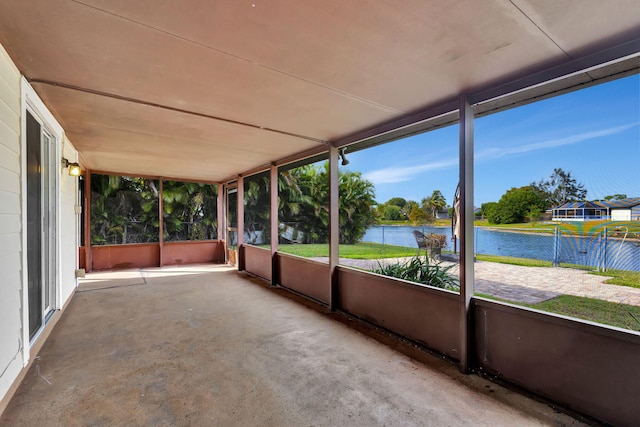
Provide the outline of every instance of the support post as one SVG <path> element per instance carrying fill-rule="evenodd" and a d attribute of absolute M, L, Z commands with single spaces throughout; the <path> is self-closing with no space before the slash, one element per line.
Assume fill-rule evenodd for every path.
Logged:
<path fill-rule="evenodd" d="M 471 341 L 473 330 L 472 318 L 470 308 L 471 299 L 474 294 L 474 204 L 473 200 L 474 182 L 474 146 L 473 111 L 467 97 L 463 95 L 460 99 L 459 120 L 459 146 L 460 190 L 460 229 L 461 233 L 460 246 L 460 346 L 460 369 L 462 373 L 469 373 L 471 366 Z"/>
<path fill-rule="evenodd" d="M 241 271 L 245 270 L 245 265 L 243 245 L 244 241 L 244 180 L 242 175 L 238 175 L 237 186 L 237 243 L 238 265 L 238 270 Z"/>
<path fill-rule="evenodd" d="M 86 272 L 92 272 L 91 234 L 91 171 L 87 169 L 85 172 L 84 186 L 85 184 L 84 195 L 84 242 L 85 250 L 84 254 L 85 258 L 85 268 Z"/>
<path fill-rule="evenodd" d="M 605 272 L 607 271 L 607 257 L 608 235 L 608 227 L 604 227 L 603 231 L 601 232 L 603 233 L 602 242 L 601 248 L 602 252 L 601 260 L 602 266 L 600 271 Z"/>
<path fill-rule="evenodd" d="M 270 241 L 271 263 L 271 285 L 274 286 L 279 283 L 279 276 L 277 260 L 277 253 L 279 245 L 279 223 L 278 200 L 278 168 L 274 162 L 270 169 L 270 222 L 271 230 Z"/>
<path fill-rule="evenodd" d="M 553 256 L 553 266 L 556 267 L 558 266 L 559 250 L 559 235 L 560 237 L 558 225 L 554 229 L 554 234 L 553 247 L 554 251 Z"/>
<path fill-rule="evenodd" d="M 158 229 L 159 237 L 159 267 L 163 267 L 164 263 L 163 251 L 164 241 L 164 226 L 163 203 L 163 179 L 161 176 L 159 179 L 158 211 L 159 213 L 159 231 Z"/>
<path fill-rule="evenodd" d="M 227 257 L 226 232 L 226 209 L 224 209 L 224 188 L 223 184 L 218 184 L 217 187 L 217 240 L 223 243 L 223 262 L 226 263 L 228 262 Z"/>
<path fill-rule="evenodd" d="M 330 273 L 329 282 L 330 289 L 329 306 L 329 311 L 335 311 L 337 307 L 338 282 L 337 277 L 337 267 L 339 263 L 339 176 L 338 172 L 339 150 L 332 145 L 329 150 L 329 269 Z"/>

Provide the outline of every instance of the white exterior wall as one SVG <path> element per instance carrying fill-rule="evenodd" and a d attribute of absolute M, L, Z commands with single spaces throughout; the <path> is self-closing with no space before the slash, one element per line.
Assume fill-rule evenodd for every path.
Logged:
<path fill-rule="evenodd" d="M 23 82 L 20 72 L 0 44 L 0 403 L 6 403 L 7 394 L 27 365 L 30 353 L 27 294 L 25 241 L 26 202 L 23 198 L 23 192 L 26 187 L 22 154 L 25 145 L 22 134 L 27 100 L 37 107 L 38 116 L 57 130 L 57 151 L 71 161 L 77 161 L 77 152 L 66 139 L 55 119 L 30 88 L 28 96 L 23 96 Z M 61 162 L 57 164 L 60 169 L 57 217 L 58 264 L 57 269 L 56 309 L 62 308 L 72 295 L 76 286 L 75 270 L 77 266 L 77 248 L 79 216 L 74 212 L 77 203 L 78 179 L 68 175 L 67 170 L 62 168 Z M 0 404 L 0 413 L 4 407 Z"/>
<path fill-rule="evenodd" d="M 23 368 L 25 362 L 23 358 L 23 294 L 22 271 L 22 244 L 21 173 L 21 75 L 4 49 L 0 45 L 0 375 L 0 399 L 4 396 Z"/>
<path fill-rule="evenodd" d="M 77 285 L 77 280 L 75 276 L 75 271 L 78 265 L 79 227 L 80 214 L 75 213 L 75 206 L 79 204 L 78 197 L 78 188 L 79 182 L 77 177 L 69 176 L 67 169 L 62 169 L 60 177 L 60 219 L 59 221 L 61 229 L 60 238 L 60 250 L 59 250 L 61 265 L 60 282 L 60 303 L 58 307 L 60 309 L 73 293 Z M 78 153 L 65 136 L 63 145 L 61 150 L 62 156 L 72 162 L 78 162 Z"/>
<path fill-rule="evenodd" d="M 611 220 L 614 221 L 630 221 L 631 219 L 631 209 L 612 209 L 611 212 Z"/>

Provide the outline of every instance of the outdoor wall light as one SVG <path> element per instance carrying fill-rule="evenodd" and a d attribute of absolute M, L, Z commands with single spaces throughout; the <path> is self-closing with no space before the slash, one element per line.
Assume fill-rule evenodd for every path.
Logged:
<path fill-rule="evenodd" d="M 341 148 L 339 151 L 339 156 L 340 156 L 342 160 L 341 164 L 344 166 L 348 165 L 350 163 L 349 160 L 348 161 L 345 154 L 346 148 L 345 146 L 345 148 Z"/>
<path fill-rule="evenodd" d="M 62 157 L 62 164 L 64 168 L 68 168 L 69 170 L 69 175 L 72 176 L 80 176 L 82 172 L 82 171 L 78 163 L 73 163 L 69 162 L 66 158 Z"/>

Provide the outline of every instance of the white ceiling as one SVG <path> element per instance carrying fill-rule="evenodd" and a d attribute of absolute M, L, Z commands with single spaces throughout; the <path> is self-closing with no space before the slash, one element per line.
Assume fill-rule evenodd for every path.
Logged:
<path fill-rule="evenodd" d="M 3 0 L 0 4 L 0 41 L 66 130 L 69 139 L 81 153 L 84 166 L 98 171 L 218 181 L 296 154 L 326 146 L 325 141 L 334 141 L 455 98 L 461 93 L 480 91 L 549 66 L 565 63 L 640 36 L 640 3 L 636 0 L 406 0 L 402 1 L 198 0 Z"/>

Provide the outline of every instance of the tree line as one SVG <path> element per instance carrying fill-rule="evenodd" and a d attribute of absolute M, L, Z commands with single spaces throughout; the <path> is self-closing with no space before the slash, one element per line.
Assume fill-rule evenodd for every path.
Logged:
<path fill-rule="evenodd" d="M 93 245 L 153 242 L 159 241 L 159 180 L 109 175 L 92 175 L 91 241 Z M 340 244 L 351 244 L 360 241 L 367 229 L 379 220 L 398 221 L 410 221 L 415 224 L 431 223 L 438 213 L 448 207 L 441 190 L 434 190 L 431 195 L 418 202 L 395 197 L 382 204 L 376 204 L 374 186 L 358 172 L 339 171 L 339 206 Z M 320 166 L 310 165 L 280 171 L 278 178 L 278 199 L 279 221 L 300 235 L 298 241 L 306 243 L 327 243 L 329 238 L 329 193 L 328 162 Z M 491 224 L 504 224 L 538 220 L 547 209 L 571 201 L 586 200 L 587 190 L 569 173 L 557 167 L 549 177 L 522 187 L 509 189 L 497 202 L 484 203 L 479 211 Z M 211 239 L 218 238 L 217 219 L 217 186 L 208 184 L 171 181 L 163 181 L 164 241 Z M 250 239 L 260 234 L 262 243 L 268 243 L 270 235 L 270 195 L 269 174 L 258 174 L 245 179 L 245 230 Z M 605 199 L 621 199 L 627 195 L 615 194 Z"/>
<path fill-rule="evenodd" d="M 165 241 L 201 240 L 218 238 L 217 215 L 217 186 L 203 183 L 164 181 L 162 191 L 158 180 L 134 177 L 94 174 L 91 178 L 92 203 L 91 208 L 91 245 L 98 245 L 157 242 L 159 238 L 159 197 L 163 202 L 163 237 Z M 278 179 L 278 196 L 279 222 L 293 228 L 302 237 L 298 240 L 307 243 L 327 243 L 329 238 L 329 185 L 328 162 L 321 166 L 308 165 L 288 170 L 282 170 Z M 340 243 L 352 244 L 360 241 L 365 232 L 375 221 L 375 192 L 373 184 L 362 177 L 360 172 L 341 172 L 339 174 L 339 207 Z M 264 173 L 248 177 L 244 180 L 245 228 L 248 242 L 253 242 L 270 243 L 270 194 L 269 173 Z M 235 222 L 231 210 L 229 222 Z"/>
<path fill-rule="evenodd" d="M 576 178 L 569 172 L 565 171 L 561 168 L 555 168 L 549 177 L 518 188 L 512 188 L 503 195 L 498 202 L 488 202 L 481 205 L 480 214 L 492 224 L 508 224 L 538 221 L 547 210 L 571 202 L 586 201 L 587 191 L 582 183 L 578 182 Z M 616 194 L 605 197 L 605 200 L 626 198 L 626 194 Z"/>
<path fill-rule="evenodd" d="M 434 221 L 438 213 L 447 207 L 447 203 L 445 198 L 440 190 L 434 190 L 430 196 L 421 199 L 420 203 L 413 200 L 409 200 L 399 197 L 392 198 L 376 207 L 376 214 L 378 219 L 388 221 L 409 221 L 414 224 L 421 224 L 430 223 Z"/>
<path fill-rule="evenodd" d="M 300 237 L 296 240 L 305 243 L 327 243 L 329 239 L 329 167 L 326 161 L 322 166 L 308 165 L 281 171 L 278 176 L 278 200 L 279 222 L 293 228 Z M 371 182 L 363 178 L 361 172 L 339 171 L 339 221 L 340 229 L 339 240 L 341 244 L 352 244 L 360 241 L 366 231 L 376 221 L 373 209 L 375 203 L 375 189 Z M 260 231 L 262 243 L 268 243 L 270 234 L 270 215 L 269 174 L 261 174 L 245 179 L 245 229 L 250 239 Z"/>
<path fill-rule="evenodd" d="M 91 241 L 93 245 L 157 242 L 159 238 L 159 199 L 162 195 L 164 241 L 186 241 L 218 238 L 217 215 L 217 185 L 163 180 L 161 192 L 159 180 L 135 177 L 93 174 L 92 178 Z M 360 241 L 369 227 L 380 220 L 408 220 L 416 224 L 430 223 L 436 217 L 436 213 L 447 207 L 446 199 L 438 189 L 418 202 L 397 197 L 377 205 L 373 183 L 363 178 L 361 172 L 339 171 L 339 240 L 341 244 L 352 244 Z M 329 239 L 329 187 L 328 162 L 321 165 L 309 165 L 281 171 L 278 176 L 278 205 L 281 241 L 285 242 L 284 226 L 297 233 L 295 241 L 306 243 L 327 243 Z M 270 176 L 268 172 L 244 178 L 245 227 L 246 239 L 248 243 L 270 243 Z M 234 222 L 232 209 L 229 221 Z"/>
<path fill-rule="evenodd" d="M 159 208 L 160 186 L 159 180 L 135 177 L 91 174 L 91 245 L 142 243 L 159 241 Z M 209 184 L 173 181 L 163 181 L 162 197 L 163 201 L 163 240 L 170 241 L 217 239 L 217 186 Z"/>

